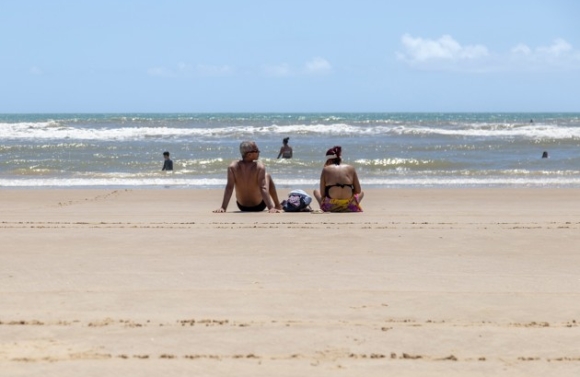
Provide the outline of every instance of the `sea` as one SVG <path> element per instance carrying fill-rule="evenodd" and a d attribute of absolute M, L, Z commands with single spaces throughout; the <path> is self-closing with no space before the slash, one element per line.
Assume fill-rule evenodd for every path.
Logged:
<path fill-rule="evenodd" d="M 580 113 L 237 113 L 163 114 L 127 113 L 123 114 L 0 114 L 0 188 L 145 188 L 204 189 L 225 187 L 227 165 L 240 158 L 239 143 L 245 140 L 254 140 L 261 151 L 260 157 L 279 188 L 310 190 L 317 187 L 326 150 L 336 145 L 342 146 L 344 163 L 355 166 L 363 188 L 480 187 L 580 187 Z M 295 154 L 292 159 L 276 159 L 284 137 L 288 137 Z M 164 151 L 169 151 L 174 164 L 174 172 L 161 171 Z"/>

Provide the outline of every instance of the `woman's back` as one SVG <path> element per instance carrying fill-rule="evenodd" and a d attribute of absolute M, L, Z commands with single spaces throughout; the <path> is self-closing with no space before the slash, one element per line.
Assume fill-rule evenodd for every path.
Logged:
<path fill-rule="evenodd" d="M 323 188 L 326 197 L 338 199 L 346 199 L 351 197 L 356 193 L 360 193 L 360 184 L 356 175 L 356 171 L 352 166 L 344 164 L 339 165 L 328 165 L 323 168 L 321 179 L 321 189 Z"/>
<path fill-rule="evenodd" d="M 342 146 L 335 146 L 326 152 L 326 161 L 321 173 L 319 189 L 314 190 L 314 195 L 320 205 L 321 212 L 363 212 L 360 206 L 360 202 L 364 195 L 361 190 L 360 183 L 355 168 L 349 165 L 343 164 L 341 156 L 342 150 Z"/>
<path fill-rule="evenodd" d="M 289 145 L 284 145 L 281 150 L 282 156 L 284 158 L 292 158 L 293 154 L 292 146 L 291 148 Z"/>
<path fill-rule="evenodd" d="M 280 149 L 279 153 L 277 157 L 278 159 L 281 157 L 288 159 L 293 157 L 293 151 L 292 147 L 288 145 L 289 137 L 287 137 L 283 139 L 283 145 Z"/>

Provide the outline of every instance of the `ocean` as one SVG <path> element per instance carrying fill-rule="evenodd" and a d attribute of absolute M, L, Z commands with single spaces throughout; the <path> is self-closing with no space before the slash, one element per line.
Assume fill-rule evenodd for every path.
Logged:
<path fill-rule="evenodd" d="M 342 145 L 344 162 L 356 167 L 363 188 L 430 187 L 580 187 L 580 113 L 305 113 L 279 114 L 269 113 L 205 114 L 0 114 L 0 188 L 167 188 L 190 189 L 224 188 L 226 180 L 226 170 L 231 161 L 239 159 L 239 143 L 244 140 L 255 140 L 261 151 L 260 158 L 280 188 L 311 190 L 317 186 L 326 150 L 335 145 Z M 294 148 L 294 159 L 276 159 L 284 137 L 290 137 L 289 144 Z M 174 172 L 162 172 L 163 160 L 162 152 L 168 150 L 174 163 Z M 541 158 L 544 151 L 548 152 L 548 158 Z"/>

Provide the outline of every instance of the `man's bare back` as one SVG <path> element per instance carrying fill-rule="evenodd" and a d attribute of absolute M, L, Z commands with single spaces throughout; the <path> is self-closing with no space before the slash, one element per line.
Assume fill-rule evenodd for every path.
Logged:
<path fill-rule="evenodd" d="M 236 197 L 238 203 L 247 207 L 251 207 L 259 205 L 263 200 L 262 191 L 267 190 L 266 181 L 262 182 L 265 178 L 265 168 L 259 161 L 251 161 L 249 162 L 241 160 L 232 163 L 229 168 L 234 177 Z"/>
<path fill-rule="evenodd" d="M 234 189 L 236 193 L 236 199 L 239 209 L 243 211 L 261 211 L 268 207 L 269 212 L 280 212 L 281 206 L 279 202 L 274 184 L 271 178 L 266 172 L 266 168 L 262 163 L 257 161 L 259 154 L 259 150 L 254 142 L 243 142 L 240 146 L 240 151 L 242 155 L 242 160 L 232 162 L 228 168 L 227 182 L 221 207 L 213 212 L 226 212 L 227 207 Z"/>

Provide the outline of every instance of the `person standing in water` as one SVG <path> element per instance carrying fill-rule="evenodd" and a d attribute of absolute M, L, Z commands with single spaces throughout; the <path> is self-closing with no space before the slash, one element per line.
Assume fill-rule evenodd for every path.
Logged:
<path fill-rule="evenodd" d="M 170 158 L 170 154 L 168 151 L 164 151 L 166 152 L 163 152 L 164 160 L 164 164 L 162 170 L 163 171 L 173 171 L 173 162 Z"/>
<path fill-rule="evenodd" d="M 293 150 L 291 146 L 288 145 L 289 139 L 289 137 L 287 137 L 283 139 L 283 145 L 280 149 L 277 159 L 281 157 L 287 159 L 292 158 L 293 154 Z"/>

